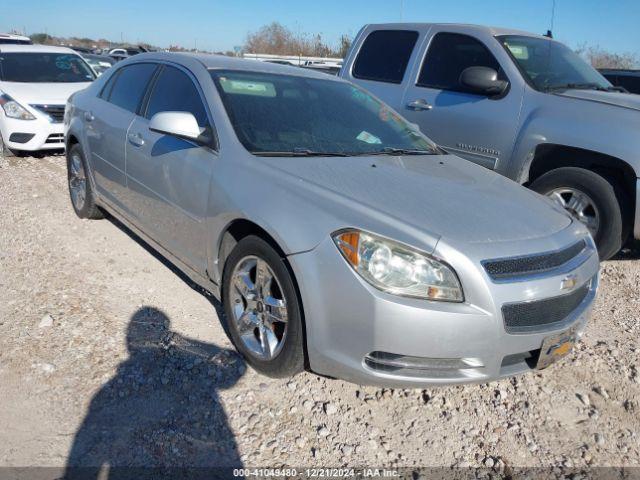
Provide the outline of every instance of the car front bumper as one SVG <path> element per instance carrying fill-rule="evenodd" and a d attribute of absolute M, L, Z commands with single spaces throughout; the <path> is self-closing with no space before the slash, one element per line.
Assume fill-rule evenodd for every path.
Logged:
<path fill-rule="evenodd" d="M 397 387 L 421 387 L 426 385 L 483 382 L 524 372 L 535 368 L 536 357 L 545 338 L 572 328 L 580 338 L 589 318 L 597 288 L 599 263 L 595 247 L 590 239 L 586 260 L 570 272 L 577 288 L 589 284 L 589 290 L 583 301 L 560 324 L 523 334 L 509 334 L 505 329 L 501 308 L 503 304 L 551 298 L 562 294 L 560 287 L 569 272 L 565 271 L 514 283 L 493 283 L 479 263 L 438 245 L 435 253 L 448 260 L 460 276 L 466 296 L 465 303 L 436 302 L 394 296 L 374 288 L 359 277 L 346 263 L 331 240 L 327 239 L 314 250 L 288 257 L 298 281 L 305 314 L 308 356 L 311 369 L 316 373 L 344 379 L 355 383 Z M 579 228 L 568 228 L 547 242 L 560 246 L 575 240 Z M 409 368 L 389 367 L 387 359 L 395 356 L 403 362 L 408 359 Z M 420 361 L 420 368 L 415 368 L 415 361 Z"/>
<path fill-rule="evenodd" d="M 10 118 L 3 116 L 0 120 L 0 130 L 2 134 L 2 138 L 6 146 L 12 150 L 25 151 L 34 151 L 56 149 L 64 148 L 64 124 L 51 122 L 48 120 L 39 116 L 33 120 L 23 120 Z"/>

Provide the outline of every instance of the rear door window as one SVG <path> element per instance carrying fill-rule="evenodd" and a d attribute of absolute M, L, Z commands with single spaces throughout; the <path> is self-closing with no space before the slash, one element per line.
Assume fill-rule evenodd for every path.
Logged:
<path fill-rule="evenodd" d="M 398 84 L 402 82 L 409 61 L 419 35 L 417 31 L 393 30 L 379 30 L 371 33 L 365 40 L 359 52 L 352 71 L 354 78 Z"/>
<path fill-rule="evenodd" d="M 137 113 L 148 84 L 157 66 L 156 64 L 148 63 L 141 63 L 127 66 L 122 68 L 121 71 L 116 73 L 118 75 L 107 99 L 109 102 L 133 113 Z"/>
<path fill-rule="evenodd" d="M 208 120 L 205 108 L 198 90 L 194 83 L 188 75 L 179 69 L 169 66 L 165 66 L 159 74 L 149 97 L 149 101 L 145 117 L 149 119 L 158 112 L 173 111 L 188 112 L 193 114 L 197 121 L 199 126 L 205 128 L 208 124 Z"/>
<path fill-rule="evenodd" d="M 488 67 L 498 71 L 500 79 L 506 79 L 497 60 L 484 44 L 478 40 L 467 35 L 452 33 L 437 33 L 432 40 L 424 60 L 417 84 L 419 86 L 445 90 L 463 90 L 459 82 L 460 75 L 467 67 L 478 66 Z"/>

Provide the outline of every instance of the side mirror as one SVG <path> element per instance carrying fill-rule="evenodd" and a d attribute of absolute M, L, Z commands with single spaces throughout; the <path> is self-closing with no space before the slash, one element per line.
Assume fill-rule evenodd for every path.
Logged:
<path fill-rule="evenodd" d="M 492 68 L 480 66 L 474 66 L 464 69 L 459 78 L 459 83 L 467 90 L 471 92 L 491 96 L 496 96 L 502 94 L 508 86 L 508 82 L 498 79 L 498 72 Z"/>
<path fill-rule="evenodd" d="M 201 135 L 205 129 L 200 128 L 195 117 L 191 113 L 187 112 L 168 111 L 166 112 L 159 112 L 152 117 L 149 123 L 149 129 L 152 131 L 177 137 L 192 140 L 199 140 Z"/>

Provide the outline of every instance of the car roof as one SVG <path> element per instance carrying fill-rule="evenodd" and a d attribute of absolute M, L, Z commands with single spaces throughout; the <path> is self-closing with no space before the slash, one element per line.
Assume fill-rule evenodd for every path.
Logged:
<path fill-rule="evenodd" d="M 71 49 L 66 47 L 51 46 L 45 45 L 26 45 L 4 44 L 0 44 L 0 52 L 14 52 L 37 53 L 62 53 L 73 54 L 78 55 L 78 53 Z"/>
<path fill-rule="evenodd" d="M 30 41 L 29 37 L 17 34 L 7 33 L 0 33 L 0 39 L 5 38 L 3 39 L 22 40 Z"/>
<path fill-rule="evenodd" d="M 178 63 L 183 59 L 195 60 L 199 62 L 207 69 L 232 70 L 240 70 L 250 72 L 270 73 L 320 79 L 336 81 L 345 81 L 327 75 L 324 73 L 298 67 L 254 60 L 243 59 L 239 58 L 213 54 L 176 52 L 148 52 L 129 57 L 129 61 L 149 60 L 172 61 Z"/>
<path fill-rule="evenodd" d="M 411 29 L 422 30 L 427 27 L 458 28 L 463 28 L 470 32 L 483 33 L 487 33 L 493 36 L 512 35 L 524 36 L 550 39 L 549 37 L 520 30 L 507 28 L 478 25 L 476 24 L 450 23 L 387 23 L 383 24 L 371 24 L 366 26 L 375 29 L 388 29 L 411 30 Z"/>

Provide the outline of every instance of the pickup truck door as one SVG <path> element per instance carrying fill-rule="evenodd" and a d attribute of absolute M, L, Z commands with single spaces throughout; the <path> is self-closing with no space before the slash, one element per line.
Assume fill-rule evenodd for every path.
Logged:
<path fill-rule="evenodd" d="M 509 72 L 509 77 L 486 43 L 490 42 L 492 48 L 501 48 L 496 39 L 491 37 L 482 40 L 466 33 L 457 32 L 454 28 L 434 27 L 422 46 L 419 58 L 423 60 L 416 62 L 411 77 L 411 82 L 405 91 L 401 112 L 406 118 L 420 126 L 422 132 L 446 150 L 490 169 L 503 170 L 512 152 L 518 127 L 524 87 L 520 77 Z M 472 66 L 488 66 L 499 72 L 499 77 L 510 82 L 508 90 L 500 98 L 490 98 L 486 96 L 465 92 L 458 80 L 463 70 Z"/>
<path fill-rule="evenodd" d="M 211 177 L 217 155 L 212 149 L 184 139 L 151 131 L 149 127 L 149 120 L 156 113 L 163 111 L 185 111 L 193 114 L 201 127 L 206 128 L 211 126 L 199 89 L 190 75 L 180 68 L 165 65 L 159 73 L 151 90 L 145 111 L 135 118 L 127 132 L 126 151 L 127 156 L 126 171 L 131 210 L 142 230 L 185 264 L 201 275 L 205 275 L 207 264 L 207 225 L 206 221 Z"/>

